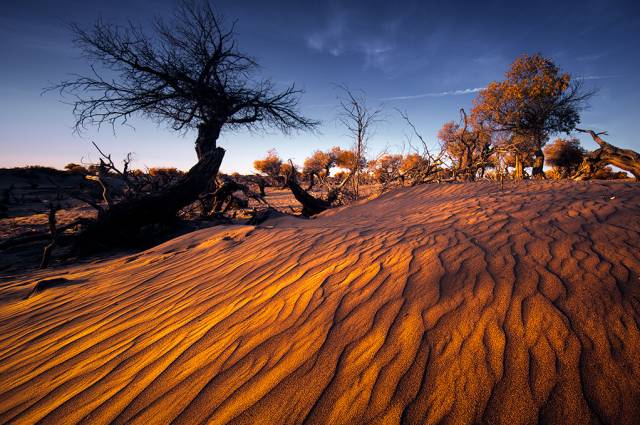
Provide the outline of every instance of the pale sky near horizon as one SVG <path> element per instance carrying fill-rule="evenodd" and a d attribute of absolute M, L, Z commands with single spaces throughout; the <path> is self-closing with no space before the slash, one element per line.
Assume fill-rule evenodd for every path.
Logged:
<path fill-rule="evenodd" d="M 236 19 L 240 49 L 260 61 L 262 75 L 283 86 L 293 82 L 305 90 L 300 107 L 306 115 L 323 121 L 318 134 L 303 133 L 284 136 L 274 132 L 268 134 L 224 133 L 218 144 L 227 149 L 222 171 L 250 172 L 254 161 L 273 147 L 284 157 L 300 164 L 312 151 L 337 145 L 348 147 L 352 143 L 335 120 L 337 105 L 335 83 L 366 91 L 371 106 L 383 105 L 385 113 L 369 145 L 371 157 L 383 150 L 399 151 L 409 133 L 395 109 L 406 111 L 426 138 L 435 144 L 437 132 L 444 122 L 457 119 L 460 107 L 469 108 L 478 89 L 501 77 L 515 57 L 523 53 L 540 52 L 599 92 L 582 116 L 582 127 L 608 131 L 611 144 L 640 150 L 637 134 L 640 92 L 640 6 L 631 1 L 446 2 L 412 1 L 329 1 L 306 2 L 287 0 L 270 2 L 221 0 L 213 3 L 230 21 Z M 181 135 L 143 120 L 133 120 L 134 127 L 105 128 L 74 136 L 71 107 L 62 103 L 58 93 L 41 94 L 44 87 L 68 77 L 72 73 L 86 73 L 90 68 L 71 42 L 67 26 L 71 21 L 87 27 L 100 17 L 114 23 L 138 22 L 147 23 L 155 16 L 168 16 L 176 3 L 166 0 L 150 3 L 139 0 L 101 2 L 65 0 L 55 2 L 27 0 L 5 4 L 0 18 L 0 99 L 0 167 L 36 164 L 60 167 L 67 163 L 97 158 L 89 143 L 92 139 L 118 159 L 130 151 L 135 152 L 137 166 L 175 166 L 185 170 L 195 163 L 194 134 Z M 588 136 L 581 135 L 585 148 L 596 148 Z"/>

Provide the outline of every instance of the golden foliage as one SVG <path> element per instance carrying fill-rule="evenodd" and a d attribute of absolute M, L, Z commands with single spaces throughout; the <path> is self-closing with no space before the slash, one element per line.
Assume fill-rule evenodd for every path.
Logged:
<path fill-rule="evenodd" d="M 578 109 L 580 105 L 589 95 L 581 94 L 577 83 L 572 82 L 570 75 L 562 72 L 551 60 L 538 54 L 531 55 L 524 55 L 516 59 L 506 73 L 503 81 L 490 83 L 474 101 L 473 115 L 478 121 L 491 123 L 494 129 L 522 134 L 532 135 L 541 143 L 550 134 L 558 132 L 570 132 L 579 121 Z"/>
<path fill-rule="evenodd" d="M 256 170 L 271 177 L 275 177 L 280 175 L 281 169 L 283 165 L 282 159 L 281 159 L 274 148 L 268 151 L 266 158 L 255 160 L 253 165 Z"/>

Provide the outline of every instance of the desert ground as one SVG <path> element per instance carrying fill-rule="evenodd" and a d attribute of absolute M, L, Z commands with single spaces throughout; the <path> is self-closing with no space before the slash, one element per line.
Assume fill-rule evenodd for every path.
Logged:
<path fill-rule="evenodd" d="M 640 185 L 628 182 L 529 181 L 500 183 L 490 182 L 420 186 L 395 190 L 378 198 L 326 212 L 313 219 L 277 218 L 256 226 L 217 226 L 189 233 L 148 250 L 118 258 L 64 266 L 5 279 L 0 285 L 0 423 L 307 423 L 328 424 L 381 423 L 639 423 L 640 414 Z"/>

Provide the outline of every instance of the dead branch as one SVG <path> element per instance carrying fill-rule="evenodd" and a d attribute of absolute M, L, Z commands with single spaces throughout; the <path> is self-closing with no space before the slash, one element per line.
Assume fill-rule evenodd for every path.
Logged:
<path fill-rule="evenodd" d="M 85 179 L 90 181 L 94 181 L 98 183 L 101 187 L 102 191 L 102 197 L 105 202 L 110 209 L 113 205 L 112 197 L 111 196 L 110 191 L 103 181 L 100 177 L 101 176 L 85 176 Z"/>
<path fill-rule="evenodd" d="M 217 173 L 225 152 L 223 148 L 218 148 L 206 154 L 187 174 L 178 181 L 162 191 L 124 200 L 116 204 L 87 228 L 79 237 L 74 250 L 79 253 L 86 253 L 99 249 L 97 243 L 111 245 L 126 242 L 134 237 L 142 226 L 151 223 L 165 223 L 174 220 L 179 211 L 197 199 Z"/>
<path fill-rule="evenodd" d="M 285 185 L 289 188 L 296 199 L 303 206 L 302 211 L 302 215 L 309 217 L 320 213 L 332 207 L 331 202 L 313 196 L 303 189 L 297 182 L 296 171 L 294 167 L 292 166 L 290 171 L 285 175 Z"/>
<path fill-rule="evenodd" d="M 50 243 L 45 246 L 40 266 L 40 269 L 44 269 L 48 266 L 52 252 L 57 242 L 57 236 L 58 232 L 56 224 L 56 214 L 60 207 L 59 205 L 50 204 L 48 216 L 48 222 L 49 230 L 51 238 Z"/>
<path fill-rule="evenodd" d="M 65 194 L 71 198 L 82 202 L 92 207 L 97 210 L 99 216 L 105 212 L 104 208 L 96 201 L 86 196 L 83 192 L 77 191 L 71 191 L 61 186 L 50 178 L 48 178 L 49 182 L 55 186 L 59 192 L 61 192 Z"/>
<path fill-rule="evenodd" d="M 636 181 L 640 181 L 640 154 L 630 149 L 619 148 L 603 140 L 600 136 L 607 135 L 607 132 L 601 132 L 597 133 L 593 130 L 575 129 L 580 132 L 590 134 L 593 139 L 600 147 L 585 157 L 578 171 L 572 178 L 576 180 L 587 180 L 593 178 L 595 171 L 607 164 L 613 165 L 631 173 L 635 177 Z"/>

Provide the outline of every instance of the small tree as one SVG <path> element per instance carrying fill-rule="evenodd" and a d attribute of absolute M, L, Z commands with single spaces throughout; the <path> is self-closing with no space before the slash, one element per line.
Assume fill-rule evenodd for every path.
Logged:
<path fill-rule="evenodd" d="M 346 169 L 355 176 L 357 172 L 365 167 L 366 163 L 363 158 L 358 156 L 357 152 L 352 150 L 348 150 L 342 149 L 338 147 L 334 147 L 331 151 L 333 158 L 335 158 L 335 166 Z"/>
<path fill-rule="evenodd" d="M 335 159 L 331 152 L 325 152 L 317 150 L 309 157 L 305 159 L 303 167 L 303 172 L 309 179 L 309 185 L 307 190 L 311 190 L 314 184 L 314 178 L 329 177 L 330 169 L 335 163 Z"/>
<path fill-rule="evenodd" d="M 264 159 L 255 160 L 253 165 L 255 169 L 259 172 L 264 174 L 277 181 L 281 174 L 281 169 L 283 166 L 283 162 L 275 149 L 270 149 Z"/>
<path fill-rule="evenodd" d="M 84 166 L 79 164 L 74 163 L 70 163 L 66 165 L 65 165 L 64 169 L 71 173 L 85 175 L 89 174 L 89 170 Z"/>
<path fill-rule="evenodd" d="M 370 162 L 368 167 L 372 172 L 374 180 L 383 186 L 383 191 L 391 184 L 397 181 L 401 181 L 403 176 L 401 172 L 401 168 L 403 163 L 403 156 L 399 154 L 383 154 L 375 160 Z"/>
<path fill-rule="evenodd" d="M 442 146 L 451 160 L 453 171 L 462 177 L 466 180 L 475 180 L 478 169 L 483 174 L 485 169 L 489 163 L 489 157 L 492 152 L 491 141 L 491 137 L 487 129 L 470 119 L 462 108 L 461 113 L 462 119 L 460 124 L 451 121 L 444 124 L 438 134 L 438 138 L 442 141 Z"/>
<path fill-rule="evenodd" d="M 311 195 L 308 191 L 302 188 L 298 182 L 298 174 L 295 168 L 288 168 L 284 173 L 285 186 L 289 187 L 293 195 L 303 205 L 302 214 L 308 216 L 317 214 L 335 205 L 344 203 L 353 200 L 354 196 L 346 189 L 346 185 L 351 181 L 357 170 L 364 168 L 367 164 L 359 161 L 355 152 L 350 150 L 344 150 L 338 147 L 334 147 L 327 153 L 325 165 L 325 171 L 327 175 L 332 164 L 347 169 L 348 172 L 337 173 L 333 182 L 330 182 L 328 178 L 323 181 L 327 189 L 326 197 L 325 199 Z"/>
<path fill-rule="evenodd" d="M 557 138 L 554 142 L 545 146 L 544 151 L 546 163 L 552 166 L 559 178 L 567 178 L 571 176 L 575 173 L 582 162 L 585 151 L 580 145 L 579 139 L 575 138 L 567 139 Z"/>

